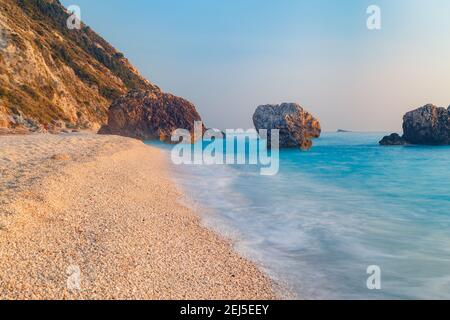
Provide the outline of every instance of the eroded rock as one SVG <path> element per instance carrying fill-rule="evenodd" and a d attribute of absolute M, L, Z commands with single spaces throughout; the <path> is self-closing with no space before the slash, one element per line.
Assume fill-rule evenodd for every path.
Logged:
<path fill-rule="evenodd" d="M 415 110 L 406 113 L 403 119 L 403 129 L 404 133 L 403 137 L 391 135 L 383 138 L 379 143 L 383 145 L 399 145 L 409 143 L 409 144 L 424 145 L 450 145 L 450 107 L 446 109 L 429 104 Z"/>
<path fill-rule="evenodd" d="M 173 132 L 178 129 L 186 129 L 193 133 L 195 121 L 201 121 L 201 118 L 193 104 L 182 98 L 156 91 L 132 90 L 126 95 L 114 101 L 109 110 L 108 124 L 100 129 L 99 134 L 111 134 L 146 140 L 159 140 L 165 142 L 171 142 L 171 137 Z"/>
<path fill-rule="evenodd" d="M 304 150 L 309 150 L 312 146 L 312 138 L 316 138 L 320 137 L 321 131 L 321 127 L 319 121 L 313 117 L 310 113 L 306 111 L 299 105 L 295 103 L 285 103 L 278 105 L 267 105 L 259 106 L 254 113 L 253 120 L 255 127 L 258 131 L 265 129 L 269 130 L 269 135 L 271 130 L 278 128 L 280 136 L 280 148 L 290 148 L 299 147 Z"/>
<path fill-rule="evenodd" d="M 450 144 L 450 125 L 449 110 L 444 108 L 440 108 L 430 104 L 423 107 L 407 113 L 404 117 L 403 125 L 404 135 L 404 139 L 413 144 L 438 145 L 446 145 Z"/>
<path fill-rule="evenodd" d="M 380 145 L 386 145 L 384 146 L 391 145 L 406 145 L 407 143 L 407 141 L 397 133 L 393 133 L 392 135 L 386 136 L 380 141 Z"/>

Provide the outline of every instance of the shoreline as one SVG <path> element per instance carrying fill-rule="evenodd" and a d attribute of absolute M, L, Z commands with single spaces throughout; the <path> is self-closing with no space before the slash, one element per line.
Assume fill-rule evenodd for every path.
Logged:
<path fill-rule="evenodd" d="M 200 201 L 194 199 L 186 186 L 183 186 L 181 179 L 175 172 L 170 177 L 180 194 L 180 197 L 176 200 L 180 205 L 187 208 L 191 211 L 198 217 L 200 227 L 206 229 L 216 235 L 230 247 L 232 251 L 255 266 L 269 281 L 276 300 L 300 300 L 304 299 L 299 296 L 287 282 L 271 270 L 269 265 L 263 261 L 250 254 L 244 250 L 239 249 L 239 243 L 242 239 L 242 234 L 223 221 L 218 221 L 220 214 L 213 209 L 203 205 Z M 171 156 L 166 154 L 166 158 Z"/>
<path fill-rule="evenodd" d="M 230 242 L 203 226 L 198 214 L 177 201 L 182 195 L 172 181 L 163 152 L 136 140 L 113 136 L 102 136 L 82 133 L 63 135 L 38 134 L 23 136 L 3 136 L 0 140 L 0 167 L 3 181 L 0 187 L 0 201 L 4 209 L 0 214 L 0 299 L 220 299 L 241 300 L 278 299 L 279 295 L 275 293 L 276 284 L 255 265 L 235 252 Z M 77 279 L 75 289 L 70 284 L 73 279 Z"/>

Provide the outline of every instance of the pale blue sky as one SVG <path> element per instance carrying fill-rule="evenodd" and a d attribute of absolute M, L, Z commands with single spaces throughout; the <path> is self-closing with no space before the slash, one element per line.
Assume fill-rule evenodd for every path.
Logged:
<path fill-rule="evenodd" d="M 166 91 L 185 97 L 195 104 L 208 126 L 223 128 L 252 127 L 251 117 L 255 108 L 262 103 L 297 102 L 318 117 L 327 132 L 339 128 L 364 131 L 400 130 L 402 116 L 408 110 L 429 103 L 445 106 L 450 105 L 450 1 L 444 0 L 175 0 L 62 0 L 63 5 L 80 5 L 83 20 L 128 57 L 143 75 Z M 382 15 L 382 31 L 369 31 L 366 27 L 366 8 L 372 4 L 379 5 Z"/>

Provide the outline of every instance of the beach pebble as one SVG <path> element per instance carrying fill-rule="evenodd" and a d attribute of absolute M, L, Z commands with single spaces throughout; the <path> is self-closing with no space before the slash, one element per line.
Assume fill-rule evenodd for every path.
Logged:
<path fill-rule="evenodd" d="M 61 161 L 66 161 L 70 160 L 70 156 L 66 154 L 56 154 L 51 157 L 52 160 Z"/>

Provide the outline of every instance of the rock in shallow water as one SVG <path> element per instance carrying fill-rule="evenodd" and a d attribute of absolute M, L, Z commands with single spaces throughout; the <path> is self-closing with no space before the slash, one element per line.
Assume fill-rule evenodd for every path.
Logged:
<path fill-rule="evenodd" d="M 381 145 L 399 145 L 407 143 L 421 145 L 450 145 L 450 107 L 447 109 L 437 107 L 431 104 L 429 104 L 415 110 L 406 113 L 403 119 L 403 127 L 404 133 L 403 137 L 393 135 L 384 137 L 380 142 Z"/>
<path fill-rule="evenodd" d="M 99 134 L 111 134 L 118 135 L 145 140 L 160 140 L 164 142 L 171 142 L 171 137 L 173 132 L 178 129 L 185 129 L 193 133 L 195 121 L 202 121 L 193 104 L 182 98 L 156 91 L 132 90 L 126 95 L 114 101 L 109 110 L 108 124 L 100 129 Z"/>
<path fill-rule="evenodd" d="M 407 141 L 397 133 L 393 133 L 392 135 L 386 136 L 380 141 L 380 145 L 386 145 L 384 146 L 391 145 L 406 145 L 407 143 Z"/>
<path fill-rule="evenodd" d="M 430 104 L 423 107 L 407 113 L 404 117 L 403 127 L 404 133 L 404 139 L 413 144 L 442 145 L 446 145 L 450 144 L 450 125 L 449 110 L 444 108 L 439 108 Z"/>
<path fill-rule="evenodd" d="M 321 129 L 319 121 L 306 111 L 299 105 L 295 103 L 284 103 L 280 105 L 267 105 L 259 106 L 254 113 L 253 120 L 255 127 L 258 131 L 265 129 L 269 130 L 276 129 L 280 129 L 280 148 L 288 148 L 299 147 L 304 150 L 310 149 L 312 146 L 312 138 L 316 138 L 320 137 Z"/>

